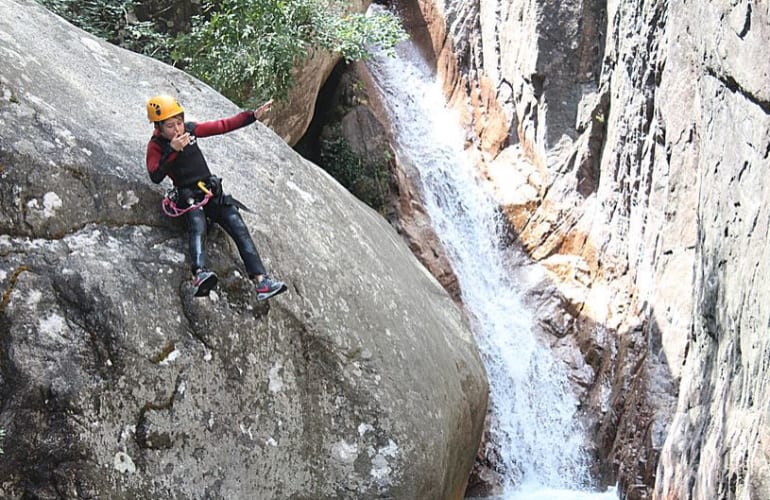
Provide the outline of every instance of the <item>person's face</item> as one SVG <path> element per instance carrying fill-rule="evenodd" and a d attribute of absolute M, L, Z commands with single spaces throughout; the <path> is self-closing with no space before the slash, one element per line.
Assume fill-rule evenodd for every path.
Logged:
<path fill-rule="evenodd" d="M 164 120 L 160 125 L 160 131 L 162 136 L 169 140 L 171 140 L 176 137 L 184 133 L 184 123 L 182 115 L 177 115 Z"/>

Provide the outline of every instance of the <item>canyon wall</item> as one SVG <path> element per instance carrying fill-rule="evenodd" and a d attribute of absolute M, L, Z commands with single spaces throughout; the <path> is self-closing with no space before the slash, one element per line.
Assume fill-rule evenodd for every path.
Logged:
<path fill-rule="evenodd" d="M 564 299 L 569 322 L 564 330 L 594 372 L 591 380 L 575 386 L 585 404 L 584 420 L 594 443 L 599 470 L 609 482 L 617 480 L 629 498 L 769 498 L 767 387 L 768 371 L 768 287 L 761 282 L 768 271 L 768 208 L 764 205 L 768 183 L 762 176 L 769 163 L 770 62 L 761 54 L 770 36 L 768 7 L 751 2 L 528 0 L 464 2 L 418 1 L 418 9 L 402 5 L 411 26 L 426 28 L 419 38 L 434 61 L 450 102 L 462 112 L 469 129 L 469 151 L 499 196 L 520 246 L 545 268 Z"/>

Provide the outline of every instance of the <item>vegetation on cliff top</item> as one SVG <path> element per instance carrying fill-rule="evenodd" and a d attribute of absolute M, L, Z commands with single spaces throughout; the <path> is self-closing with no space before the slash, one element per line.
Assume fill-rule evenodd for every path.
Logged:
<path fill-rule="evenodd" d="M 347 60 L 360 60 L 369 57 L 369 47 L 375 45 L 388 51 L 407 36 L 397 16 L 385 11 L 369 16 L 358 13 L 346 14 L 344 3 L 333 0 L 221 0 L 203 2 L 198 14 L 192 16 L 189 31 L 169 34 L 166 27 L 153 19 L 139 20 L 136 13 L 148 0 L 39 0 L 42 4 L 84 30 L 122 47 L 157 58 L 181 68 L 204 81 L 238 104 L 249 108 L 270 98 L 284 99 L 294 83 L 294 68 L 316 50 L 327 50 L 339 54 Z"/>

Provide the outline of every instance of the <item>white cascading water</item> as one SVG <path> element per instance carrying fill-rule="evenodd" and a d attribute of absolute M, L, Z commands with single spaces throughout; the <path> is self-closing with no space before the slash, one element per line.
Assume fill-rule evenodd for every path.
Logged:
<path fill-rule="evenodd" d="M 486 366 L 490 383 L 490 406 L 493 417 L 492 440 L 500 457 L 499 472 L 504 476 L 505 500 L 617 498 L 615 492 L 591 493 L 582 491 L 588 480 L 586 458 L 582 451 L 583 435 L 574 418 L 577 402 L 568 385 L 565 372 L 549 350 L 540 344 L 533 333 L 531 313 L 523 306 L 520 292 L 511 278 L 515 258 L 503 242 L 498 206 L 482 187 L 462 149 L 465 137 L 456 116 L 448 110 L 439 84 L 410 41 L 398 46 L 396 58 L 378 54 L 368 64 L 392 125 L 398 162 L 410 165 L 417 171 L 426 209 L 435 231 L 445 248 L 459 282 L 463 301 Z"/>

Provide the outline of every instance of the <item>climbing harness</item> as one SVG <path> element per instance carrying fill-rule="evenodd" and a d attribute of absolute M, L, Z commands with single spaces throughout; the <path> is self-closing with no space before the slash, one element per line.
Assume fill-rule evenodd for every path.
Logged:
<path fill-rule="evenodd" d="M 182 209 L 178 207 L 176 201 L 178 198 L 179 194 L 177 189 L 172 189 L 167 192 L 162 202 L 162 209 L 165 214 L 170 217 L 178 217 L 188 212 L 201 208 L 206 205 L 213 196 L 212 191 L 208 189 L 203 181 L 199 181 L 196 186 L 204 192 L 204 197 L 199 203 L 190 203 L 188 207 Z"/>
<path fill-rule="evenodd" d="M 204 194 L 204 198 L 196 204 L 192 198 L 188 199 L 188 206 L 185 208 L 179 208 L 177 204 L 181 194 L 189 192 L 187 188 L 176 188 L 169 190 L 162 201 L 162 209 L 165 214 L 170 217 L 178 217 L 196 209 L 204 207 L 213 197 L 215 203 L 222 205 L 231 205 L 241 210 L 252 212 L 247 206 L 230 195 L 224 195 L 222 191 L 221 180 L 218 176 L 211 176 L 205 181 L 198 181 L 197 186 Z"/>

